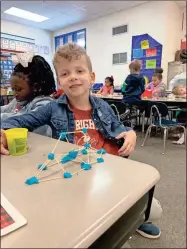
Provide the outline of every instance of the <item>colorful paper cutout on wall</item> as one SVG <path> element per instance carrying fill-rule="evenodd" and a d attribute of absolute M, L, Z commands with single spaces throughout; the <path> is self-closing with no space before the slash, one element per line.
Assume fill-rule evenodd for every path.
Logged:
<path fill-rule="evenodd" d="M 156 68 L 156 59 L 152 59 L 154 60 L 146 60 L 146 69 L 152 69 Z"/>
<path fill-rule="evenodd" d="M 141 42 L 141 49 L 148 49 L 149 47 L 149 41 L 148 40 L 144 40 L 142 41 Z"/>
<path fill-rule="evenodd" d="M 143 57 L 143 50 L 141 49 L 133 49 L 133 57 L 134 59 L 138 59 Z"/>
<path fill-rule="evenodd" d="M 150 48 L 146 50 L 146 57 L 150 57 L 155 56 L 157 55 L 157 51 L 156 48 Z"/>

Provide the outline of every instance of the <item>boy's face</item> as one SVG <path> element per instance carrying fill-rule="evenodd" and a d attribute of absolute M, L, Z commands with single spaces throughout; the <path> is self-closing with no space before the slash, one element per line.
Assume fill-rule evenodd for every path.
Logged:
<path fill-rule="evenodd" d="M 71 98 L 82 97 L 88 94 L 89 96 L 90 89 L 95 80 L 95 75 L 94 73 L 89 71 L 88 66 L 87 60 L 86 60 L 85 56 L 81 56 L 80 59 L 73 59 L 70 61 L 63 58 L 62 57 L 59 63 L 58 63 L 56 67 L 58 84 L 59 84 L 60 88 L 62 88 L 67 96 Z"/>
<path fill-rule="evenodd" d="M 179 95 L 185 95 L 186 93 L 186 88 L 182 86 L 183 87 L 179 87 Z"/>

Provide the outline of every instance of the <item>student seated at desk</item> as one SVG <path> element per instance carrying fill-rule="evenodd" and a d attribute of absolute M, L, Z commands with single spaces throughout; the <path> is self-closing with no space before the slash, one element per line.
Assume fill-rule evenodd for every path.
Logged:
<path fill-rule="evenodd" d="M 183 86 L 185 85 L 177 85 L 173 87 L 172 93 L 177 97 L 182 98 L 186 98 L 187 96 L 186 87 Z M 177 122 L 185 124 L 186 127 L 187 125 L 187 113 L 185 109 L 181 111 L 180 112 L 177 116 Z M 173 141 L 174 144 L 178 144 L 181 145 L 185 143 L 185 135 L 184 133 L 180 134 L 182 133 L 178 134 L 179 136 L 179 140 L 177 141 Z"/>
<path fill-rule="evenodd" d="M 114 80 L 113 76 L 109 76 L 111 77 L 106 77 L 105 80 L 105 85 L 102 87 L 101 88 L 97 93 L 97 94 L 108 95 L 112 95 L 114 92 Z"/>
<path fill-rule="evenodd" d="M 186 98 L 187 96 L 186 87 L 183 85 L 177 85 L 173 87 L 172 92 L 176 97 L 182 98 Z"/>
<path fill-rule="evenodd" d="M 162 77 L 163 70 L 162 68 L 159 68 L 155 69 L 155 72 L 152 77 L 152 82 L 151 82 L 147 85 L 145 89 L 147 90 L 151 90 L 152 91 L 152 95 L 155 96 L 160 97 L 164 97 L 166 93 L 166 85 L 162 82 L 163 76 Z"/>
<path fill-rule="evenodd" d="M 130 72 L 123 84 L 122 89 L 122 93 L 124 97 L 123 100 L 127 103 L 136 103 L 136 102 L 141 100 L 141 96 L 145 89 L 145 78 L 140 73 L 141 68 L 141 64 L 139 60 L 135 60 L 131 62 L 129 66 Z"/>
<path fill-rule="evenodd" d="M 55 82 L 52 70 L 46 60 L 42 57 L 38 55 L 33 57 L 33 55 L 29 53 L 25 54 L 18 54 L 17 57 L 19 63 L 15 66 L 12 74 L 10 80 L 11 87 L 14 93 L 15 98 L 7 105 L 1 106 L 1 122 L 5 121 L 7 118 L 11 117 L 25 114 L 38 109 L 38 108 L 47 104 L 53 100 L 49 95 L 55 91 Z M 44 135 L 51 137 L 51 128 L 46 125 L 39 128 L 34 131 L 34 132 L 39 134 Z"/>
<path fill-rule="evenodd" d="M 130 127 L 125 127 L 121 124 L 110 106 L 103 100 L 90 95 L 90 89 L 95 80 L 95 75 L 92 69 L 92 65 L 90 59 L 86 53 L 85 49 L 76 44 L 67 44 L 60 47 L 55 54 L 53 63 L 55 68 L 59 86 L 63 89 L 65 94 L 56 101 L 52 102 L 37 110 L 21 116 L 21 118 L 15 117 L 10 118 L 1 124 L 1 137 L 1 153 L 7 155 L 8 155 L 6 136 L 4 130 L 17 127 L 21 127 L 26 128 L 30 131 L 45 124 L 49 124 L 52 128 L 53 138 L 58 139 L 61 132 L 80 130 L 85 127 L 88 129 L 88 134 L 90 138 L 89 142 L 91 146 L 97 149 L 104 148 L 108 153 L 121 156 L 128 156 L 133 152 L 136 144 L 136 134 Z M 145 223 L 137 230 L 143 235 L 148 237 L 152 236 L 156 237 L 160 236 L 160 232 L 158 228 L 152 224 Z M 84 143 L 77 132 L 76 137 L 72 134 L 67 134 L 67 138 L 69 142 L 81 145 Z M 123 141 L 119 146 L 118 141 Z"/>

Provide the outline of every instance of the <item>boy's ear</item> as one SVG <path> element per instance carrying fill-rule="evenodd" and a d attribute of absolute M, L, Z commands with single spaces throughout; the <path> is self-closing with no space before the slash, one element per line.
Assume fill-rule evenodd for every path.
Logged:
<path fill-rule="evenodd" d="M 60 82 L 57 76 L 56 80 L 59 88 L 62 88 L 60 86 Z"/>
<path fill-rule="evenodd" d="M 93 72 L 91 72 L 91 84 L 92 86 L 95 82 L 95 73 Z"/>

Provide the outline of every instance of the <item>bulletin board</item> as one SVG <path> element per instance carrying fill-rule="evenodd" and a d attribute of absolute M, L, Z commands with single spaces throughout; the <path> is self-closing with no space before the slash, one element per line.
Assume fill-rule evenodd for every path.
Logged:
<path fill-rule="evenodd" d="M 2 79 L 1 84 L 6 84 L 4 85 L 8 84 L 8 81 L 12 73 L 13 69 L 15 65 L 13 61 L 12 60 L 12 56 L 11 58 L 12 54 L 10 53 L 2 53 L 2 51 L 0 55 L 1 61 L 1 71 L 3 75 L 3 81 Z"/>
<path fill-rule="evenodd" d="M 29 38 L 15 35 L 4 33 L 1 32 L 1 51 L 18 52 L 23 52 L 34 51 L 35 41 L 34 39 Z"/>
<path fill-rule="evenodd" d="M 80 29 L 82 30 L 78 30 L 73 32 L 68 33 L 58 36 L 55 37 L 55 49 L 56 51 L 58 47 L 68 43 L 76 43 L 85 48 L 86 50 L 86 29 Z"/>
<path fill-rule="evenodd" d="M 144 76 L 146 81 L 146 84 L 151 81 L 151 78 L 154 73 L 155 68 L 157 68 L 161 67 L 162 53 L 162 45 L 154 39 L 149 35 L 147 34 L 142 34 L 144 35 L 140 35 L 134 36 L 132 38 L 132 43 L 131 60 L 137 59 L 141 61 L 142 63 L 142 68 L 141 72 Z"/>

